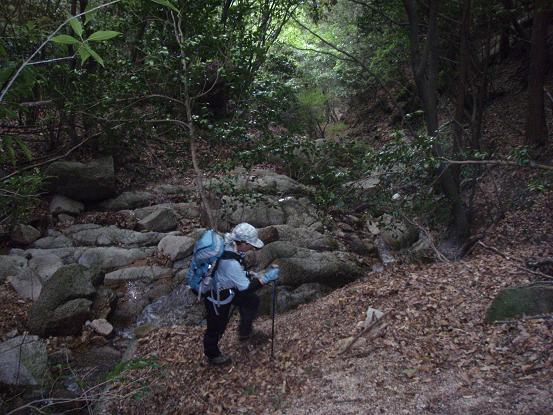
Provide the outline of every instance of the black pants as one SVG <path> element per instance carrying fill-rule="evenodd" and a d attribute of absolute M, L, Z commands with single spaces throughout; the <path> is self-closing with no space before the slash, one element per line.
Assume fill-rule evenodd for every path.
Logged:
<path fill-rule="evenodd" d="M 216 314 L 214 304 L 206 298 L 203 299 L 207 314 L 207 328 L 204 335 L 204 354 L 209 358 L 218 357 L 221 353 L 218 346 L 219 341 L 225 331 L 228 323 L 231 306 L 234 305 L 238 308 L 240 316 L 239 333 L 240 336 L 246 336 L 250 334 L 253 326 L 253 321 L 256 317 L 259 306 L 259 299 L 257 295 L 251 291 L 239 292 L 235 290 L 236 294 L 232 302 L 225 305 L 216 306 L 217 312 Z M 221 291 L 221 300 L 225 299 L 229 294 Z"/>

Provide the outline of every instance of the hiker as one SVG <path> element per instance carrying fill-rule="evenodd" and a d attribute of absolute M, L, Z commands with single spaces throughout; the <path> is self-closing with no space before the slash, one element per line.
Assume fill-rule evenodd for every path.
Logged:
<path fill-rule="evenodd" d="M 248 340 L 258 333 L 253 332 L 253 323 L 259 307 L 259 299 L 255 292 L 264 285 L 279 278 L 279 271 L 278 267 L 272 267 L 264 274 L 260 276 L 254 275 L 250 276 L 243 264 L 243 260 L 247 252 L 263 247 L 263 243 L 258 237 L 257 229 L 248 223 L 240 223 L 234 227 L 230 233 L 225 234 L 225 243 L 224 252 L 216 267 L 214 274 L 218 287 L 218 292 L 204 295 L 204 303 L 207 314 L 207 328 L 204 335 L 204 353 L 210 364 L 219 365 L 230 363 L 231 358 L 221 353 L 218 344 L 228 324 L 231 305 L 237 306 L 240 315 L 239 332 L 239 340 L 244 341 Z"/>

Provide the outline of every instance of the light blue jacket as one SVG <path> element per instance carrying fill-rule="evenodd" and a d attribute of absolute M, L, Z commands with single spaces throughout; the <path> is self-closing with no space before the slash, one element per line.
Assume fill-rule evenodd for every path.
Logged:
<path fill-rule="evenodd" d="M 235 288 L 242 292 L 250 286 L 250 281 L 247 276 L 247 273 L 243 266 L 235 259 L 221 259 L 215 273 L 215 277 L 217 281 L 218 288 L 222 290 L 224 289 Z M 225 251 L 229 251 L 237 253 L 234 242 L 225 245 Z"/>

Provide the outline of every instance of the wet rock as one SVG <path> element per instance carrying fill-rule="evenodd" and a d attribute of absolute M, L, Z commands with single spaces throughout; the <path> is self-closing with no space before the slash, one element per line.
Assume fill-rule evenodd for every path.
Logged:
<path fill-rule="evenodd" d="M 113 158 L 109 156 L 86 163 L 66 161 L 60 161 L 50 164 L 45 171 L 45 176 L 51 177 L 49 188 L 57 193 L 82 202 L 96 202 L 110 197 L 114 195 L 116 186 L 114 168 Z"/>
<path fill-rule="evenodd" d="M 137 339 L 145 337 L 151 333 L 155 330 L 155 326 L 151 324 L 144 324 L 137 327 L 133 330 L 134 335 Z"/>
<path fill-rule="evenodd" d="M 11 240 L 19 244 L 28 245 L 32 243 L 39 238 L 40 238 L 41 234 L 39 230 L 38 230 L 32 226 L 23 224 L 18 224 L 12 229 L 10 236 Z"/>
<path fill-rule="evenodd" d="M 553 313 L 553 285 L 545 283 L 542 284 L 538 283 L 534 285 L 506 288 L 499 293 L 493 301 L 486 313 L 485 321 L 489 323 L 500 320 L 514 319 L 529 316 Z"/>
<path fill-rule="evenodd" d="M 44 385 L 49 379 L 47 367 L 47 361 L 48 359 L 46 345 L 38 336 L 23 335 L 8 340 L 0 344 L 0 383 L 11 385 Z"/>
<path fill-rule="evenodd" d="M 117 284 L 123 281 L 128 281 L 141 280 L 150 281 L 167 276 L 172 276 L 173 272 L 172 268 L 166 268 L 158 266 L 142 266 L 140 267 L 133 267 L 123 268 L 106 274 L 104 282 L 107 285 Z"/>
<path fill-rule="evenodd" d="M 84 211 L 84 204 L 78 201 L 70 199 L 64 196 L 60 195 L 55 195 L 51 201 L 49 209 L 51 214 L 56 215 L 62 213 L 73 215 L 78 215 Z"/>
<path fill-rule="evenodd" d="M 176 236 L 170 235 L 165 237 L 159 242 L 158 247 L 159 252 L 166 256 L 168 256 L 172 261 L 176 261 L 187 257 L 192 255 L 193 250 L 196 240 L 192 238 L 184 236 Z"/>
<path fill-rule="evenodd" d="M 139 221 L 137 225 L 138 229 L 145 230 L 163 232 L 169 231 L 175 229 L 178 223 L 178 219 L 175 213 L 171 209 L 165 208 L 156 210 L 149 215 Z"/>

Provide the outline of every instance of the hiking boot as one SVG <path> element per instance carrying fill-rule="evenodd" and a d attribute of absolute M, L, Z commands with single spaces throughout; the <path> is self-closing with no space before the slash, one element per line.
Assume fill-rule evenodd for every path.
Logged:
<path fill-rule="evenodd" d="M 209 364 L 214 365 L 223 365 L 231 363 L 231 357 L 223 354 L 220 354 L 220 355 L 213 358 L 209 358 L 207 359 Z"/>
<path fill-rule="evenodd" d="M 250 342 L 253 344 L 262 344 L 268 342 L 269 338 L 269 336 L 262 332 L 257 330 L 253 330 L 248 334 L 240 334 L 239 337 L 239 341 L 242 342 Z"/>

